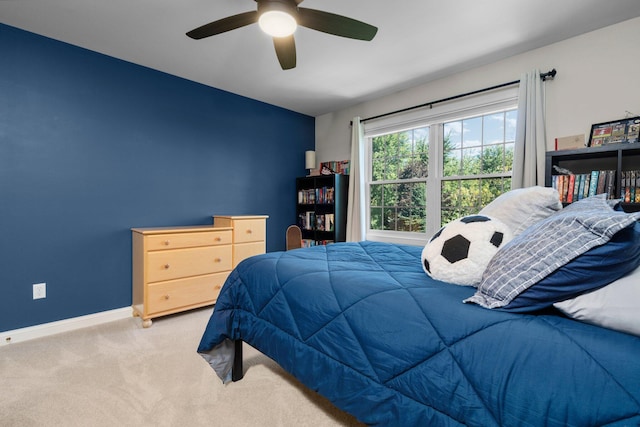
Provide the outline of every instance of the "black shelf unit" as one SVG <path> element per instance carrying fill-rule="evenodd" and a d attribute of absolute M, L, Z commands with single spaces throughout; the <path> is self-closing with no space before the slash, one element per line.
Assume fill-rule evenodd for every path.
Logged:
<path fill-rule="evenodd" d="M 296 210 L 298 225 L 302 229 L 302 240 L 309 240 L 318 245 L 334 242 L 344 242 L 346 238 L 346 229 L 347 207 L 349 175 L 337 174 L 296 178 L 297 201 Z M 332 230 L 322 229 L 330 222 L 334 225 Z M 331 215 L 334 221 L 328 220 Z"/>
<path fill-rule="evenodd" d="M 575 174 L 589 173 L 594 170 L 616 170 L 614 192 L 615 196 L 620 196 L 621 184 L 621 172 L 640 170 L 640 143 L 638 144 L 614 144 L 596 147 L 589 147 L 572 150 L 551 151 L 546 153 L 545 176 L 545 186 L 552 187 L 553 175 L 560 174 L 552 167 L 557 166 L 569 170 Z M 623 208 L 627 211 L 640 211 L 640 203 L 622 203 Z"/>

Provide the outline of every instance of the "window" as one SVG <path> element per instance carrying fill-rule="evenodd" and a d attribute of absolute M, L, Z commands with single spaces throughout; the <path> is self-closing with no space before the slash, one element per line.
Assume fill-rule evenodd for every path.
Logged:
<path fill-rule="evenodd" d="M 510 190 L 517 116 L 517 110 L 510 110 L 491 114 L 444 123 L 443 154 L 443 166 L 441 186 L 441 226 L 462 216 L 476 213 L 499 195 Z"/>
<path fill-rule="evenodd" d="M 368 228 L 367 239 L 389 241 L 401 243 L 423 243 L 443 225 L 461 216 L 476 213 L 499 195 L 510 190 L 517 118 L 516 101 L 514 96 L 498 104 L 494 103 L 475 109 L 469 109 L 433 114 L 429 117 L 413 117 L 411 121 L 405 119 L 403 124 L 386 123 L 377 129 L 371 130 L 365 126 L 365 134 L 368 145 L 366 160 L 368 167 L 368 177 L 366 185 L 368 209 L 367 220 Z"/>
<path fill-rule="evenodd" d="M 411 232 L 426 232 L 426 181 L 428 174 L 428 162 L 429 126 L 405 131 L 387 134 L 378 136 L 371 139 L 371 182 L 369 187 L 370 201 L 370 215 L 369 219 L 370 229 Z"/>

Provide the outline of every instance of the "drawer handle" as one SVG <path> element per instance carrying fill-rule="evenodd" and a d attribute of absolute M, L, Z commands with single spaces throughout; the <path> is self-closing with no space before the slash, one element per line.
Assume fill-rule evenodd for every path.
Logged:
<path fill-rule="evenodd" d="M 251 234 L 252 232 L 252 230 L 251 229 L 247 229 L 246 232 L 247 234 Z"/>
<path fill-rule="evenodd" d="M 216 242 L 220 242 L 222 239 L 220 237 L 216 237 L 215 240 Z"/>
<path fill-rule="evenodd" d="M 169 269 L 170 267 L 170 265 L 169 264 L 165 264 L 164 267 L 165 269 Z"/>
<path fill-rule="evenodd" d="M 166 294 L 163 296 L 164 300 L 169 300 L 170 298 L 171 297 L 167 294 Z"/>
<path fill-rule="evenodd" d="M 169 240 L 166 240 L 162 243 L 165 243 L 163 244 L 167 246 L 171 243 L 170 242 Z"/>
<path fill-rule="evenodd" d="M 222 261 L 221 258 L 215 258 L 214 261 L 216 263 L 218 263 Z"/>

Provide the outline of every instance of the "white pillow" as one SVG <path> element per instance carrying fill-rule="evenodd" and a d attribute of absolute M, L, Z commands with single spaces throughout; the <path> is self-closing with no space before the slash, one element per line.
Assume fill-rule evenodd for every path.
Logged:
<path fill-rule="evenodd" d="M 534 186 L 509 191 L 499 196 L 481 210 L 478 214 L 485 215 L 500 220 L 512 229 L 513 238 L 530 226 L 548 217 L 562 208 L 558 192 L 552 188 Z"/>
<path fill-rule="evenodd" d="M 640 336 L 640 266 L 627 275 L 599 289 L 565 301 L 555 303 L 554 306 L 569 317 L 584 322 Z"/>

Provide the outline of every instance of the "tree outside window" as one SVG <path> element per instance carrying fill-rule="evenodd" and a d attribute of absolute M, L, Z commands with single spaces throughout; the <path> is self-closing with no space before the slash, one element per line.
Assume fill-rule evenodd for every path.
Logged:
<path fill-rule="evenodd" d="M 428 221 L 435 221 L 443 225 L 462 216 L 476 213 L 499 195 L 510 190 L 517 114 L 517 109 L 504 111 L 427 126 L 378 136 L 371 138 L 371 172 L 369 184 L 369 222 L 371 230 L 422 233 L 426 232 Z M 437 171 L 436 176 L 429 177 L 429 153 L 434 151 L 429 139 L 434 138 L 436 126 L 442 126 L 441 150 L 442 156 L 441 170 Z M 435 196 L 440 199 L 440 211 L 434 212 L 427 207 L 427 195 L 428 187 L 441 194 Z"/>
<path fill-rule="evenodd" d="M 374 230 L 404 231 L 411 232 L 424 232 L 426 223 L 426 184 L 428 165 L 429 127 L 383 135 L 372 138 L 372 182 L 370 186 L 370 228 Z"/>

